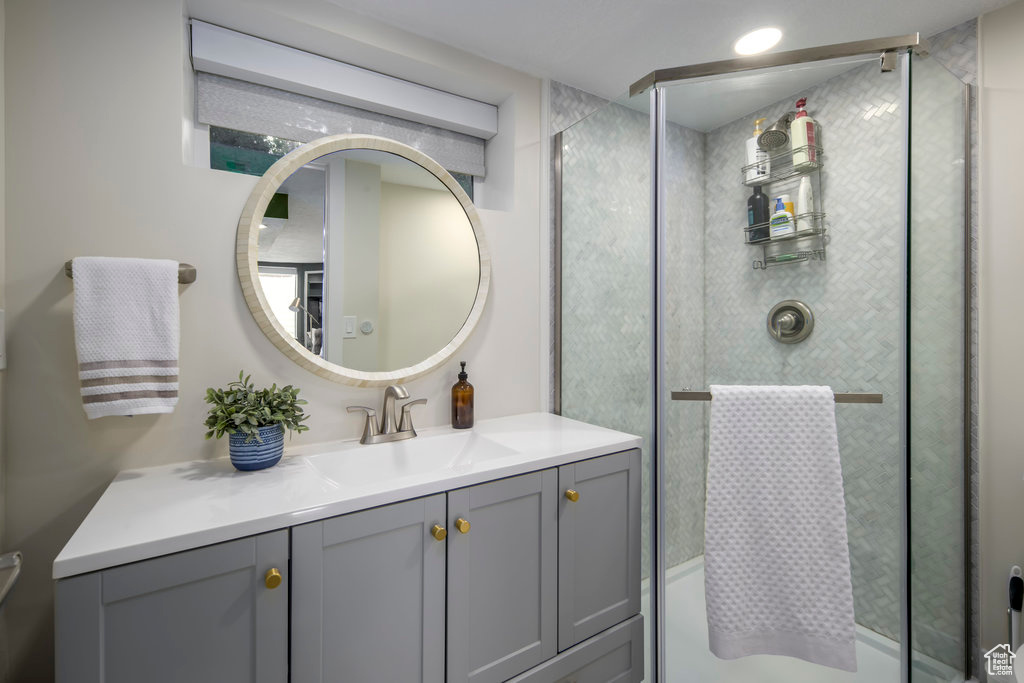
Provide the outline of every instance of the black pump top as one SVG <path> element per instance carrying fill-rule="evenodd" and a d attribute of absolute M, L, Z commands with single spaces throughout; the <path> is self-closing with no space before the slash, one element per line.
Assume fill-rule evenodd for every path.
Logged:
<path fill-rule="evenodd" d="M 461 361 L 460 363 L 461 367 L 461 371 L 458 375 L 458 379 L 461 381 L 467 380 L 468 375 L 465 371 L 466 361 Z"/>

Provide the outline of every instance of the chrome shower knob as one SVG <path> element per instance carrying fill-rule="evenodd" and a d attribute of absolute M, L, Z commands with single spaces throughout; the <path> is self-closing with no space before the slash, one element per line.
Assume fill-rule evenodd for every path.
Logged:
<path fill-rule="evenodd" d="M 767 331 L 772 338 L 781 343 L 790 344 L 801 342 L 809 336 L 814 326 L 814 317 L 808 306 L 802 302 L 795 300 L 785 300 L 775 305 L 768 314 L 767 321 Z"/>

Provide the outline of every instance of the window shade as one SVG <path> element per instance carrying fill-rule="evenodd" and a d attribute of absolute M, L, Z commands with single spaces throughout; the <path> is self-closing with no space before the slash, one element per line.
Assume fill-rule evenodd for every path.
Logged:
<path fill-rule="evenodd" d="M 329 135 L 348 133 L 376 135 L 396 140 L 412 147 L 431 157 L 448 170 L 481 177 L 485 176 L 484 155 L 484 140 L 472 136 L 260 85 L 197 71 L 197 119 L 200 123 L 287 139 L 305 143 Z"/>

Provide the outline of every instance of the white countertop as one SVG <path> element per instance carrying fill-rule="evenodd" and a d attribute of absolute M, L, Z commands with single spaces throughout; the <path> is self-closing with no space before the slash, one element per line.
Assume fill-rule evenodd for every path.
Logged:
<path fill-rule="evenodd" d="M 454 430 L 449 427 L 421 429 L 417 438 L 396 443 L 363 446 L 357 440 L 286 448 L 283 460 L 273 468 L 252 472 L 237 472 L 226 458 L 181 463 L 119 472 L 53 563 L 53 577 L 58 579 L 400 501 L 641 446 L 642 438 L 546 413 L 532 413 L 476 422 L 473 430 Z"/>

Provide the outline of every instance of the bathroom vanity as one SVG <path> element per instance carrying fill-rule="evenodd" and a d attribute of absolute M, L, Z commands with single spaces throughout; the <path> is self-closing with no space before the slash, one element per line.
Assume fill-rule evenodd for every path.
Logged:
<path fill-rule="evenodd" d="M 643 623 L 640 613 L 640 438 L 540 412 L 478 422 L 474 430 L 428 429 L 412 440 L 369 446 L 349 442 L 293 448 L 276 468 L 252 473 L 235 472 L 225 458 L 121 472 L 55 561 L 57 682 L 285 682 L 480 683 L 510 680 L 525 683 L 640 681 L 643 677 Z"/>

